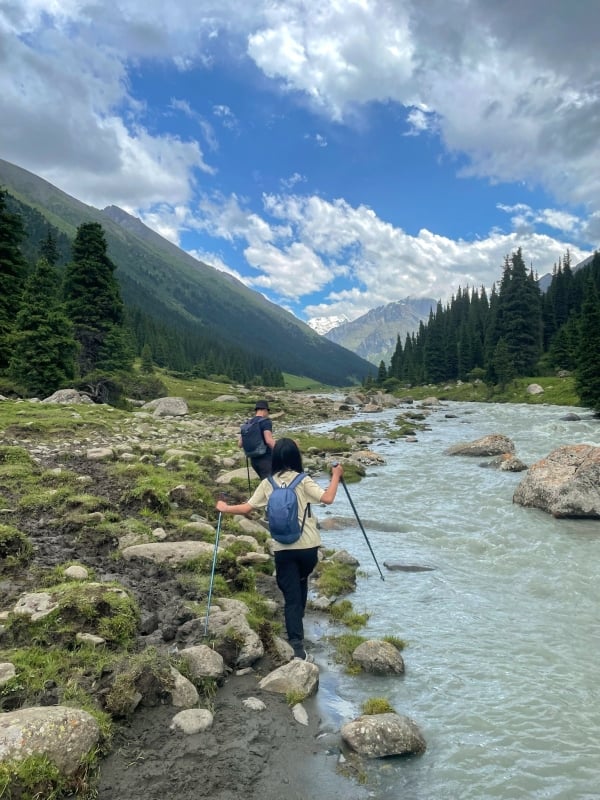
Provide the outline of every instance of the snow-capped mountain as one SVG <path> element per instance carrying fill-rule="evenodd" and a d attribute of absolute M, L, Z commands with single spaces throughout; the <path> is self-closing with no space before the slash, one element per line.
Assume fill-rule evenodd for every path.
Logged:
<path fill-rule="evenodd" d="M 313 330 L 322 335 L 327 333 L 334 328 L 348 321 L 348 317 L 344 315 L 337 316 L 333 316 L 315 317 L 308 320 L 307 323 Z"/>

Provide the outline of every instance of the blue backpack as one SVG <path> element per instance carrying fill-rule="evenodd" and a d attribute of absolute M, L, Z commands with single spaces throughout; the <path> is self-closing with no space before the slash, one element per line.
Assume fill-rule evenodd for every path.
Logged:
<path fill-rule="evenodd" d="M 297 541 L 301 536 L 307 514 L 310 514 L 310 503 L 306 506 L 301 525 L 298 516 L 298 501 L 295 488 L 306 476 L 303 471 L 293 479 L 289 486 L 279 486 L 270 475 L 268 478 L 273 488 L 265 510 L 271 535 L 278 542 L 284 544 L 291 544 Z"/>

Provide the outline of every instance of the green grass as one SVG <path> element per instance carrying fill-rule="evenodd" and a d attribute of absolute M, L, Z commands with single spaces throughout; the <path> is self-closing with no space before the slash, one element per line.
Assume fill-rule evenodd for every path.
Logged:
<path fill-rule="evenodd" d="M 395 710 L 386 698 L 376 697 L 374 698 L 370 698 L 364 701 L 361 706 L 361 712 L 365 715 L 373 715 L 389 713 L 396 713 Z"/>
<path fill-rule="evenodd" d="M 575 388 L 575 379 L 571 376 L 564 377 L 552 376 L 517 378 L 503 389 L 482 383 L 463 383 L 449 382 L 399 389 L 393 393 L 399 397 L 409 396 L 418 401 L 430 396 L 434 396 L 441 400 L 453 401 L 509 403 L 524 403 L 542 405 L 558 405 L 579 406 L 581 402 Z M 535 382 L 544 388 L 544 393 L 539 395 L 531 395 L 526 392 L 527 386 Z"/>
<path fill-rule="evenodd" d="M 302 376 L 298 376 L 287 373 L 283 373 L 285 389 L 292 391 L 328 392 L 338 391 L 340 390 L 309 378 Z"/>

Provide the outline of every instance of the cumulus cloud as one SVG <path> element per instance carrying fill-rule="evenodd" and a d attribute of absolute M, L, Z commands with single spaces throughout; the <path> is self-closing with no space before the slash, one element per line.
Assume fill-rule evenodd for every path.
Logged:
<path fill-rule="evenodd" d="M 407 295 L 440 297 L 458 285 L 490 285 L 497 277 L 505 256 L 519 245 L 535 268 L 545 269 L 562 255 L 566 243 L 550 234 L 596 243 L 600 240 L 600 138 L 600 61 L 595 57 L 600 4 L 583 0 L 565 9 L 564 0 L 529 0 L 525 3 L 503 3 L 486 0 L 338 0 L 333 4 L 315 0 L 206 0 L 195 4 L 180 0 L 114 0 L 109 10 L 85 0 L 11 0 L 0 7 L 0 146 L 3 157 L 31 169 L 82 200 L 100 207 L 113 202 L 135 213 L 176 244 L 185 230 L 193 230 L 240 249 L 253 271 L 243 281 L 291 302 L 328 289 L 327 307 L 315 302 L 309 314 L 356 313 Z M 396 104 L 405 126 L 397 135 L 437 137 L 466 175 L 543 187 L 558 202 L 588 209 L 587 220 L 555 207 L 504 206 L 510 230 L 484 232 L 474 241 L 452 240 L 425 229 L 413 236 L 379 217 L 374 208 L 319 194 L 264 195 L 262 210 L 212 180 L 218 172 L 195 137 L 151 125 L 145 101 L 135 94 L 133 75 L 147 63 L 172 64 L 180 71 L 211 70 L 219 59 L 247 67 L 251 60 L 266 79 L 261 88 L 287 92 L 320 115 L 307 137 L 328 156 L 334 127 L 356 120 L 376 103 Z M 235 109 L 215 96 L 202 117 L 189 96 L 176 94 L 166 101 L 164 113 L 196 120 L 198 135 L 215 160 L 219 144 L 215 132 L 240 131 Z M 279 184 L 289 193 L 301 179 L 299 171 Z M 587 254 L 570 244 L 574 261 Z"/>
<path fill-rule="evenodd" d="M 228 240 L 237 239 L 243 243 L 245 259 L 258 271 L 259 276 L 239 277 L 249 286 L 271 292 L 284 299 L 299 301 L 317 291 L 326 290 L 326 301 L 307 305 L 304 312 L 309 316 L 343 315 L 354 318 L 374 307 L 410 296 L 448 300 L 458 287 L 485 287 L 487 291 L 500 278 L 505 257 L 521 246 L 528 267 L 543 274 L 564 255 L 567 245 L 551 236 L 521 229 L 509 232 L 491 231 L 486 237 L 473 241 L 453 240 L 424 229 L 413 235 L 381 219 L 368 206 L 353 207 L 344 200 L 327 201 L 317 196 L 283 195 L 264 195 L 264 217 L 245 209 L 238 197 L 205 200 L 202 205 L 204 219 L 197 223 Z M 569 245 L 572 261 L 576 263 L 588 254 L 574 245 Z M 522 206 L 519 213 L 542 218 L 548 214 Z M 336 280 L 341 276 L 348 279 L 349 287 L 336 288 Z"/>

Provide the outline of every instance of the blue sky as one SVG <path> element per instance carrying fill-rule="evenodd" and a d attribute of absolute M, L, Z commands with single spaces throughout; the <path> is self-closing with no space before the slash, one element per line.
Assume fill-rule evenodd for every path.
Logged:
<path fill-rule="evenodd" d="M 595 58 L 600 2 L 580 0 L 567 6 L 563 0 L 404 0 L 200 1 L 116 0 L 108 5 L 71 0 L 4 0 L 0 12 L 0 156 L 42 176 L 92 206 L 119 205 L 195 256 L 232 274 L 303 319 L 333 316 L 356 317 L 377 306 L 409 296 L 448 299 L 459 286 L 489 286 L 500 277 L 504 257 L 520 246 L 527 262 L 542 275 L 570 248 L 573 264 L 590 254 L 600 243 L 600 136 L 600 59 Z"/>

